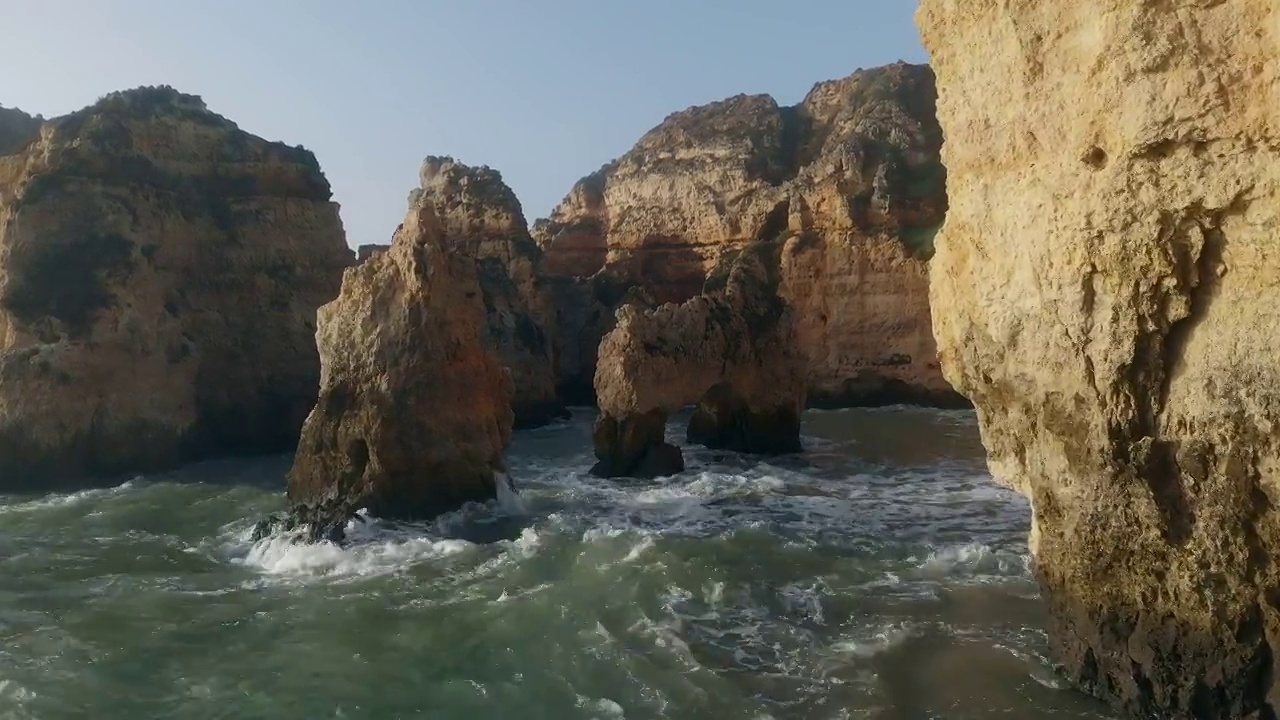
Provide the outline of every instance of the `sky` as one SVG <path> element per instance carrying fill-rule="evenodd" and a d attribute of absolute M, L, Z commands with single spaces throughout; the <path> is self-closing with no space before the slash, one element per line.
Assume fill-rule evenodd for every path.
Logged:
<path fill-rule="evenodd" d="M 489 165 L 500 171 L 521 199 L 528 221 L 547 215 L 578 179 L 625 152 L 669 113 L 740 93 L 769 93 L 786 105 L 798 102 L 814 83 L 894 61 L 926 61 L 913 23 L 914 0 L 150 0 L 29 0 L 6 7 L 0 36 L 9 60 L 0 71 L 0 104 L 51 117 L 73 111 L 114 90 L 164 83 L 203 97 L 209 107 L 252 133 L 312 149 L 333 186 L 351 245 L 386 242 L 403 217 L 422 157 L 448 154 L 469 165 Z"/>

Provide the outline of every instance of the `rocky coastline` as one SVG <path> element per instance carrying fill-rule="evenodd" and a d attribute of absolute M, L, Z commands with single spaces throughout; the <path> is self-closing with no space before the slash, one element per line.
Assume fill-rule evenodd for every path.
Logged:
<path fill-rule="evenodd" d="M 805 408 L 905 404 L 976 409 L 993 476 L 1032 501 L 1031 549 L 1050 615 L 1049 642 L 1068 680 L 1134 717 L 1275 719 L 1274 653 L 1280 644 L 1274 473 L 1280 384 L 1272 382 L 1278 268 L 1268 247 L 1274 125 L 1255 101 L 1277 83 L 1272 48 L 1247 28 L 1262 15 L 1253 5 L 1180 8 L 1087 0 L 1076 8 L 923 0 L 917 17 L 933 65 L 890 64 L 817 85 L 795 106 L 744 94 L 671 114 L 625 154 L 579 181 L 546 219 L 531 224 L 499 171 L 439 155 L 424 158 L 405 218 L 389 244 L 348 247 L 328 182 L 310 151 L 250 135 L 194 97 L 163 86 L 114 93 L 78 113 L 49 120 L 0 107 L 0 492 L 28 492 L 80 486 L 222 456 L 292 452 L 287 514 L 260 524 L 259 535 L 289 527 L 309 542 L 339 542 L 355 517 L 423 520 L 502 493 L 512 430 L 558 422 L 572 405 L 596 406 L 593 473 L 603 482 L 665 477 L 685 470 L 683 452 L 667 440 L 669 418 L 689 407 L 688 444 L 762 456 L 802 452 L 800 420 Z"/>

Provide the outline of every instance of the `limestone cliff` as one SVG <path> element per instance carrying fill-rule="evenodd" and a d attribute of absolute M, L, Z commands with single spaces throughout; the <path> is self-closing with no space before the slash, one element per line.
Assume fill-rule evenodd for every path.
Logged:
<path fill-rule="evenodd" d="M 976 404 L 993 474 L 1032 499 L 1032 546 L 1052 615 L 1051 642 L 1070 679 L 1138 717 L 1274 719 L 1280 709 L 1275 653 L 1280 646 L 1280 449 L 1275 426 L 1280 413 L 1280 256 L 1275 238 L 1280 190 L 1280 87 L 1275 4 L 1253 0 L 1178 4 L 1113 0 L 1066 2 L 924 0 L 917 17 L 938 74 L 951 207 L 932 265 L 934 325 L 947 375 Z"/>
<path fill-rule="evenodd" d="M 0 156 L 0 490 L 44 487 L 85 477 L 153 470 L 211 455 L 280 451 L 291 446 L 315 398 L 320 366 L 313 342 L 315 309 L 335 296 L 349 254 L 331 191 L 312 153 L 252 136 L 206 108 L 200 99 L 165 88 L 146 88 L 108 96 L 90 108 L 45 124 L 19 154 Z"/>
<path fill-rule="evenodd" d="M 555 312 L 551 294 L 535 271 L 542 253 L 531 237 L 519 201 L 497 171 L 487 167 L 470 167 L 447 157 L 427 157 L 421 165 L 419 188 L 414 191 L 410 201 L 422 200 L 431 204 L 443 228 L 447 250 L 475 260 L 488 319 L 487 339 L 512 374 L 515 385 L 514 408 L 517 428 L 544 424 L 566 414 L 557 394 L 553 339 Z"/>
<path fill-rule="evenodd" d="M 930 329 L 927 270 L 931 238 L 946 212 L 945 173 L 938 156 L 941 134 L 934 116 L 934 79 L 928 67 L 899 64 L 816 85 L 797 107 L 780 107 L 771 97 L 744 95 L 673 114 L 622 157 L 579 182 L 549 218 L 534 229 L 545 252 L 541 270 L 552 278 L 585 278 L 605 269 L 624 283 L 643 287 L 659 302 L 682 302 L 699 293 L 711 269 L 755 240 L 786 240 L 781 259 L 781 294 L 797 309 L 798 339 L 808 358 L 809 394 L 818 404 L 873 404 L 901 400 L 952 405 L 959 400 L 942 378 Z M 560 327 L 562 345 L 578 337 L 592 348 L 594 338 L 580 327 Z"/>
<path fill-rule="evenodd" d="M 0 105 L 0 156 L 16 153 L 37 136 L 43 121 L 40 117 L 32 116 L 16 108 L 5 108 Z"/>
<path fill-rule="evenodd" d="M 690 442 L 742 452 L 781 453 L 800 451 L 800 415 L 805 403 L 805 359 L 796 342 L 794 313 L 778 295 L 772 244 L 760 243 L 746 250 L 704 293 L 683 303 L 647 309 L 638 304 L 627 304 L 617 312 L 617 325 L 603 340 L 594 382 L 601 412 L 594 435 L 598 463 L 593 471 L 604 477 L 669 475 L 684 468 L 680 451 L 665 442 L 665 425 L 669 414 L 691 403 L 699 404 L 686 432 Z"/>
<path fill-rule="evenodd" d="M 316 336 L 322 367 L 320 398 L 305 424 L 289 480 L 288 496 L 297 508 L 296 518 L 310 524 L 312 538 L 336 538 L 354 513 L 362 508 L 379 517 L 422 518 L 495 496 L 497 477 L 512 428 L 512 381 L 494 352 L 486 347 L 486 312 L 473 258 L 445 250 L 445 232 L 431 202 L 418 193 L 390 248 L 346 271 L 338 299 L 320 309 Z"/>

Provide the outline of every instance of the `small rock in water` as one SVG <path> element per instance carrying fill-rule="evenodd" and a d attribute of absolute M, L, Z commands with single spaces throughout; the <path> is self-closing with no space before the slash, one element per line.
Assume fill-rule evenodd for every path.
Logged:
<path fill-rule="evenodd" d="M 252 532 L 251 538 L 251 542 L 256 543 L 264 539 L 273 534 L 280 521 L 278 515 L 272 514 L 256 523 Z"/>

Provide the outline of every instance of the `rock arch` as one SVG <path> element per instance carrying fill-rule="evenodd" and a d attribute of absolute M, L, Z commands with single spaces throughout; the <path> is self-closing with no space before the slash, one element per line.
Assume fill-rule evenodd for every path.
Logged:
<path fill-rule="evenodd" d="M 692 403 L 698 403 L 687 433 L 690 441 L 731 450 L 777 454 L 800 450 L 799 423 L 805 400 L 806 361 L 796 341 L 793 311 L 780 297 L 768 253 L 774 245 L 760 242 L 735 258 L 722 282 L 711 279 L 709 291 L 678 305 L 670 303 L 650 310 L 632 303 L 618 310 L 616 327 L 602 341 L 594 384 L 601 412 L 593 437 L 598 462 L 592 472 L 603 477 L 654 477 L 683 470 L 681 451 L 665 441 L 665 425 L 670 414 Z"/>

